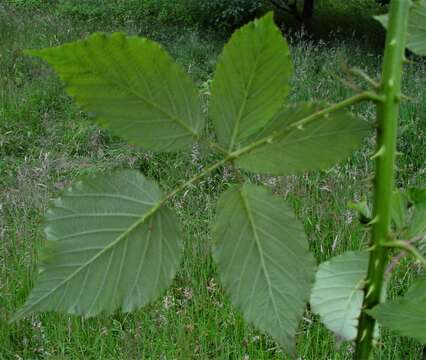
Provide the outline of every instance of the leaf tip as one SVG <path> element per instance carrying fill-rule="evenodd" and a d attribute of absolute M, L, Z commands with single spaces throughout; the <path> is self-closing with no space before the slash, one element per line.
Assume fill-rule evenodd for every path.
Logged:
<path fill-rule="evenodd" d="M 25 55 L 28 56 L 36 57 L 40 57 L 42 53 L 42 51 L 40 48 L 39 50 L 35 49 L 25 49 L 21 52 Z"/>
<path fill-rule="evenodd" d="M 21 320 L 27 316 L 29 314 L 24 306 L 16 311 L 11 317 L 8 321 L 8 324 L 13 324 Z"/>

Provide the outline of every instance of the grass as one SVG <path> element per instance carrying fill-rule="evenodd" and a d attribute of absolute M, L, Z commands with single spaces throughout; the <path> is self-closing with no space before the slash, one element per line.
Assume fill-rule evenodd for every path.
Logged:
<path fill-rule="evenodd" d="M 211 240 L 209 229 L 218 195 L 234 180 L 228 168 L 218 170 L 175 199 L 173 205 L 178 213 L 186 243 L 184 260 L 171 288 L 157 301 L 136 313 L 107 315 L 85 320 L 77 317 L 52 313 L 39 314 L 16 324 L 7 324 L 8 318 L 24 301 L 36 277 L 39 251 L 43 244 L 42 218 L 50 199 L 55 198 L 61 190 L 80 176 L 120 168 L 135 168 L 158 181 L 165 190 L 196 173 L 215 159 L 200 145 L 194 145 L 191 153 L 154 154 L 123 144 L 120 140 L 91 124 L 64 92 L 59 81 L 44 63 L 21 55 L 22 49 L 51 46 L 82 37 L 94 31 L 124 31 L 149 37 L 161 42 L 184 67 L 199 86 L 205 100 L 216 59 L 225 40 L 216 35 L 170 27 L 158 28 L 149 23 L 123 22 L 84 22 L 71 16 L 53 11 L 41 1 L 33 0 L 34 7 L 16 6 L 23 1 L 15 1 L 13 5 L 0 5 L 0 343 L 0 359 L 279 359 L 286 358 L 273 341 L 244 322 L 239 311 L 233 308 L 219 283 L 215 266 L 210 256 Z M 309 235 L 311 249 L 319 262 L 349 249 L 359 249 L 367 240 L 366 232 L 346 205 L 347 201 L 367 196 L 371 186 L 366 179 L 372 172 L 371 154 L 374 145 L 371 137 L 350 159 L 325 171 L 285 177 L 252 176 L 253 180 L 265 183 L 291 203 Z M 362 86 L 358 80 L 348 78 L 343 69 L 347 65 L 361 67 L 373 76 L 378 76 L 381 60 L 380 49 L 373 49 L 355 38 L 333 42 L 311 41 L 295 36 L 289 41 L 296 71 L 291 101 L 321 99 L 338 102 L 353 91 L 338 79 L 352 80 L 352 85 Z M 426 64 L 421 58 L 407 66 L 404 84 L 405 93 L 415 99 L 402 106 L 397 181 L 397 186 L 425 186 Z M 300 326 L 297 349 L 302 359 L 350 359 L 353 349 L 350 344 L 337 345 L 332 336 L 311 313 L 307 312 Z M 415 342 L 384 331 L 375 354 L 376 359 L 423 359 L 424 349 Z M 421 269 L 408 257 L 399 266 L 389 285 L 388 297 L 400 296 Z M 364 106 L 356 109 L 358 115 L 373 121 L 374 115 L 372 107 Z"/>

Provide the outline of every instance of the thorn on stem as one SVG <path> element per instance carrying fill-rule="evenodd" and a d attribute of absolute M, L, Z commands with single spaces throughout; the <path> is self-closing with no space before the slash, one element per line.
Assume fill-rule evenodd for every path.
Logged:
<path fill-rule="evenodd" d="M 374 284 L 370 286 L 366 295 L 366 298 L 370 297 L 372 293 L 373 293 L 375 289 L 375 285 Z"/>
<path fill-rule="evenodd" d="M 379 216 L 377 215 L 366 225 L 372 225 L 378 222 L 379 220 Z"/>
<path fill-rule="evenodd" d="M 370 160 L 372 160 L 376 158 L 381 157 L 385 152 L 385 147 L 383 144 L 378 151 L 370 157 Z"/>

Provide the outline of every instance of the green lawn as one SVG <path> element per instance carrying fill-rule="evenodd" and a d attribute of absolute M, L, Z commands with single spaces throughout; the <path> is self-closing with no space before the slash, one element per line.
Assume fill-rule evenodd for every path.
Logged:
<path fill-rule="evenodd" d="M 51 200 L 79 176 L 119 168 L 134 168 L 155 179 L 166 189 L 195 174 L 215 158 L 201 145 L 194 145 L 191 153 L 154 154 L 129 146 L 87 121 L 87 116 L 77 108 L 63 90 L 60 82 L 46 64 L 22 55 L 22 49 L 52 46 L 83 37 L 94 31 L 122 31 L 152 38 L 160 42 L 187 71 L 199 86 L 204 101 L 208 102 L 209 84 L 217 57 L 225 41 L 222 37 L 206 32 L 159 26 L 158 22 L 112 21 L 84 21 L 46 6 L 31 8 L 17 5 L 25 1 L 16 1 L 14 6 L 0 4 L 0 343 L 0 359 L 281 359 L 286 358 L 274 342 L 244 322 L 240 313 L 232 307 L 221 287 L 210 255 L 211 237 L 209 230 L 218 194 L 234 180 L 229 168 L 218 170 L 175 199 L 173 204 L 179 215 L 185 240 L 185 256 L 179 272 L 170 290 L 153 304 L 132 314 L 117 313 L 84 320 L 77 317 L 51 313 L 40 314 L 11 325 L 7 322 L 12 313 L 22 305 L 37 275 L 37 258 L 43 242 L 43 213 Z M 345 162 L 327 170 L 286 177 L 251 176 L 253 181 L 265 183 L 291 203 L 309 235 L 310 246 L 319 263 L 348 249 L 359 249 L 367 243 L 368 235 L 346 203 L 369 194 L 373 162 L 369 159 L 375 146 L 372 133 L 361 149 Z M 310 41 L 294 35 L 290 42 L 295 71 L 294 86 L 290 97 L 291 101 L 317 99 L 337 101 L 352 93 L 351 86 L 365 86 L 357 79 L 349 79 L 344 67 L 357 65 L 376 78 L 380 70 L 381 50 L 355 38 L 330 42 Z M 406 66 L 404 90 L 413 100 L 402 105 L 397 180 L 397 186 L 426 186 L 426 61 L 417 59 Z M 337 345 L 330 334 L 308 310 L 300 326 L 297 349 L 302 359 L 351 359 L 352 344 Z M 375 359 L 422 359 L 425 353 L 423 348 L 415 342 L 384 331 L 378 343 Z M 395 297 L 405 290 L 421 267 L 410 259 L 404 259 L 390 281 L 388 297 Z M 359 116 L 372 120 L 374 115 L 373 107 L 363 106 L 355 110 Z"/>

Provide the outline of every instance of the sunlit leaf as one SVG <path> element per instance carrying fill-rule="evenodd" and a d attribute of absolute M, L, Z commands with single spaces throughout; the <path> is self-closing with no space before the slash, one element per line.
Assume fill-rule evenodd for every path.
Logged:
<path fill-rule="evenodd" d="M 182 253 L 182 244 L 174 214 L 168 209 L 160 206 L 161 192 L 156 184 L 144 178 L 140 173 L 133 171 L 124 171 L 78 182 L 64 192 L 60 198 L 54 201 L 47 213 L 45 231 L 48 241 L 43 253 L 43 257 L 36 285 L 23 307 L 15 314 L 12 320 L 17 320 L 34 312 L 53 310 L 83 315 L 87 317 L 97 315 L 102 311 L 111 312 L 120 308 L 126 312 L 137 309 L 150 302 L 169 286 L 176 272 Z"/>
<path fill-rule="evenodd" d="M 238 166 L 251 171 L 277 175 L 289 174 L 309 170 L 326 168 L 348 157 L 354 149 L 359 147 L 370 129 L 369 124 L 345 111 L 339 111 L 299 128 L 294 128 L 276 140 L 240 157 L 237 161 Z M 320 110 L 321 105 L 309 103 L 286 107 L 279 112 L 266 127 L 263 131 L 256 135 L 255 139 L 278 133 L 292 124 Z"/>
<path fill-rule="evenodd" d="M 340 340 L 352 340 L 356 338 L 357 333 L 358 321 L 361 311 L 363 295 L 364 280 L 367 274 L 368 260 L 368 252 L 347 252 L 341 255 L 334 257 L 320 265 L 316 275 L 316 280 L 311 295 L 310 303 L 313 312 L 321 316 L 321 321 L 325 324 L 327 328 L 334 332 Z"/>
<path fill-rule="evenodd" d="M 262 330 L 267 332 L 288 351 L 292 352 L 294 348 L 294 338 L 312 285 L 315 267 L 313 257 L 308 251 L 308 244 L 302 225 L 296 218 L 283 200 L 273 195 L 264 187 L 246 184 L 234 186 L 223 194 L 219 201 L 213 230 L 216 243 L 214 251 L 214 257 L 218 264 L 221 281 L 229 294 L 232 302 L 241 309 L 246 319 Z"/>
<path fill-rule="evenodd" d="M 173 151 L 191 144 L 193 137 L 199 133 L 204 123 L 197 89 L 185 73 L 157 43 L 140 37 L 127 37 L 120 33 L 109 35 L 96 33 L 84 40 L 70 43 L 57 47 L 27 52 L 45 60 L 55 69 L 65 83 L 67 92 L 72 95 L 78 104 L 92 116 L 97 123 L 112 130 L 116 134 L 130 142 L 154 151 Z"/>
<path fill-rule="evenodd" d="M 377 320 L 381 325 L 389 328 L 399 333 L 400 335 L 412 337 L 424 344 L 426 343 L 426 278 L 422 278 L 416 281 L 407 292 L 406 297 L 400 298 L 380 304 L 367 312 Z"/>
<path fill-rule="evenodd" d="M 209 114 L 215 126 L 219 142 L 228 147 L 233 148 L 242 140 L 263 127 L 272 117 L 280 107 L 289 89 L 289 80 L 292 73 L 292 67 L 288 47 L 278 28 L 274 23 L 272 12 L 260 19 L 251 22 L 235 32 L 221 54 L 214 76 L 211 90 L 212 94 L 209 107 Z"/>

